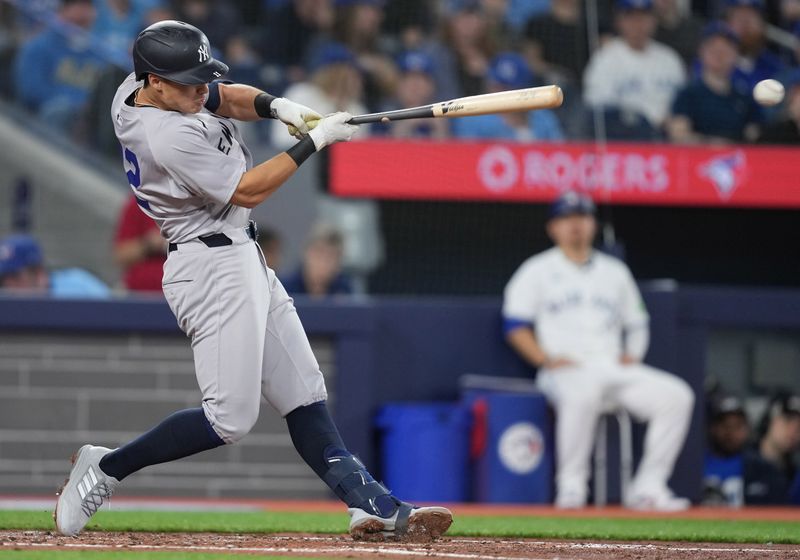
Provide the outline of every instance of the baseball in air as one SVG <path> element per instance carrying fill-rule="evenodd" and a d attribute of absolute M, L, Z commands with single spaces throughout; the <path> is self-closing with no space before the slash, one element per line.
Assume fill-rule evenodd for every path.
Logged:
<path fill-rule="evenodd" d="M 772 79 L 768 79 L 758 82 L 754 88 L 753 93 L 755 99 L 761 106 L 773 106 L 778 104 L 783 100 L 785 92 L 784 86 L 779 81 Z"/>

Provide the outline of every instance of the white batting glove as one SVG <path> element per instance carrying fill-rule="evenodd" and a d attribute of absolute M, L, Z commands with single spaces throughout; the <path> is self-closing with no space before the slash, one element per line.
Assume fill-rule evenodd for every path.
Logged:
<path fill-rule="evenodd" d="M 340 141 L 350 141 L 360 125 L 355 125 L 347 124 L 346 121 L 353 117 L 351 114 L 346 112 L 338 112 L 327 116 L 319 121 L 315 128 L 309 132 L 317 151 L 319 151 L 327 146 Z"/>
<path fill-rule="evenodd" d="M 282 97 L 273 100 L 270 106 L 273 116 L 283 122 L 284 124 L 293 126 L 301 135 L 306 135 L 310 131 L 306 121 L 314 121 L 322 118 L 321 114 L 306 106 Z"/>

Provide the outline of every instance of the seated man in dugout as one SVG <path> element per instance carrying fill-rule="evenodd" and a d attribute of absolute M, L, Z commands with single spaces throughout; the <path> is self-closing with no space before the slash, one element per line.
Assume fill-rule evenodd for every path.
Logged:
<path fill-rule="evenodd" d="M 568 191 L 552 204 L 546 228 L 554 247 L 526 260 L 514 274 L 505 289 L 503 311 L 505 335 L 512 348 L 538 372 L 537 383 L 556 411 L 557 508 L 580 508 L 587 504 L 589 464 L 598 417 L 611 407 L 622 407 L 637 419 L 648 423 L 643 456 L 631 486 L 624 499 L 626 507 L 643 510 L 676 511 L 689 507 L 689 500 L 675 496 L 667 485 L 677 457 L 684 444 L 694 405 L 694 394 L 685 381 L 643 363 L 649 340 L 649 318 L 637 286 L 627 266 L 619 260 L 592 249 L 597 227 L 594 202 L 588 196 Z"/>

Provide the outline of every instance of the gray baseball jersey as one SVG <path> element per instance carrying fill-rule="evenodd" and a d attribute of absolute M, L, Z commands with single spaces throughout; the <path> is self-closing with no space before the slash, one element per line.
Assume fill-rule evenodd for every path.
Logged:
<path fill-rule="evenodd" d="M 164 236 L 176 245 L 166 260 L 162 282 L 164 295 L 182 330 L 191 338 L 197 379 L 203 395 L 202 406 L 212 427 L 225 442 L 232 443 L 245 435 L 257 420 L 262 396 L 283 416 L 300 406 L 325 400 L 327 395 L 322 375 L 292 301 L 254 243 L 244 231 L 251 210 L 229 204 L 243 173 L 252 166 L 251 156 L 232 121 L 204 110 L 194 115 L 148 107 L 134 107 L 133 95 L 142 84 L 129 76 L 119 88 L 112 105 L 112 117 L 123 151 L 127 176 L 142 210 L 158 223 Z M 231 245 L 207 246 L 199 237 L 216 233 L 227 235 Z"/>
<path fill-rule="evenodd" d="M 112 103 L 111 112 L 117 137 L 121 143 L 127 177 L 142 210 L 158 224 L 164 237 L 171 242 L 180 243 L 197 237 L 248 225 L 250 209 L 231 205 L 229 201 L 245 171 L 252 167 L 252 158 L 233 121 L 213 114 L 204 108 L 198 114 L 186 114 L 149 107 L 133 107 L 133 93 L 144 84 L 131 73 L 119 88 Z"/>

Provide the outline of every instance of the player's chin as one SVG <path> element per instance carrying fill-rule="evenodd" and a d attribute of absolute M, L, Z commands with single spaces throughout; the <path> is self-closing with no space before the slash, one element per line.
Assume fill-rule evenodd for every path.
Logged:
<path fill-rule="evenodd" d="M 185 105 L 182 112 L 190 114 L 195 114 L 200 112 L 203 108 L 205 104 L 205 98 L 201 98 L 201 99 L 190 102 Z"/>

